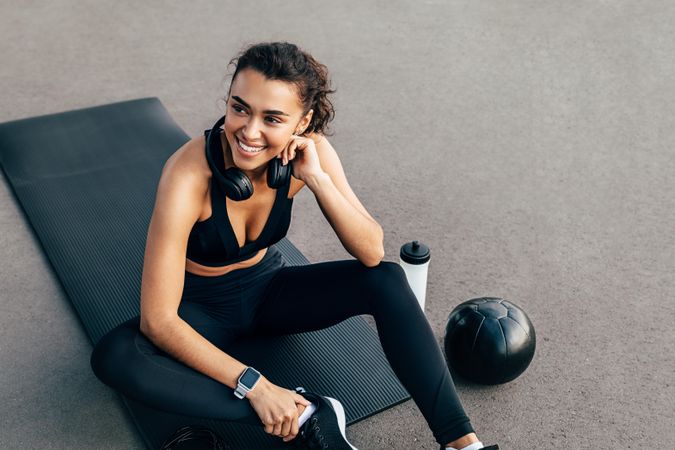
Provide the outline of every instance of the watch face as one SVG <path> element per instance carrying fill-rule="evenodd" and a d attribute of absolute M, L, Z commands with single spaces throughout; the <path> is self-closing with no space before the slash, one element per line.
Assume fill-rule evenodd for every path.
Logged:
<path fill-rule="evenodd" d="M 243 374 L 240 380 L 241 383 L 248 388 L 249 388 L 254 385 L 254 383 L 259 379 L 260 375 L 249 368 L 247 368 L 245 372 Z"/>

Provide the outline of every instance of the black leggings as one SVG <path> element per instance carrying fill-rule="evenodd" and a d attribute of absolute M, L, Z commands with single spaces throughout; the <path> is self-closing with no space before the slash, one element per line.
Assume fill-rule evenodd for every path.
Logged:
<path fill-rule="evenodd" d="M 205 277 L 185 272 L 185 285 L 178 313 L 181 318 L 212 343 L 227 353 L 228 344 L 238 337 L 248 335 L 272 335 L 298 333 L 326 328 L 356 315 L 369 314 L 374 317 L 383 350 L 393 370 L 418 406 L 439 443 L 445 444 L 474 431 L 461 405 L 440 348 L 400 266 L 392 262 L 381 262 L 378 266 L 370 268 L 355 260 L 330 261 L 300 266 L 286 266 L 275 247 L 270 247 L 262 260 L 254 266 L 235 270 L 221 276 Z M 136 316 L 113 329 L 98 342 L 91 355 L 91 366 L 97 377 L 107 385 L 127 396 L 161 410 L 181 414 L 263 425 L 248 401 L 236 399 L 229 387 L 179 362 L 153 344 L 139 330 L 140 317 Z"/>

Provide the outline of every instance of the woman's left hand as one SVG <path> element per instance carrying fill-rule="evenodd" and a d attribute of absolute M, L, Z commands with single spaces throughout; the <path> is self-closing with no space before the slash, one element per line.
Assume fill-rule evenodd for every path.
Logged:
<path fill-rule="evenodd" d="M 314 139 L 295 135 L 293 135 L 286 147 L 279 155 L 284 165 L 290 163 L 292 170 L 292 175 L 296 178 L 305 182 L 308 178 L 318 174 L 323 173 L 318 156 Z"/>

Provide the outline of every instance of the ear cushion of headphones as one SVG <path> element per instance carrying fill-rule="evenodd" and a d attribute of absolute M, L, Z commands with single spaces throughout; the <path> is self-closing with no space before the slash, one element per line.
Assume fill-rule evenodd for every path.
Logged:
<path fill-rule="evenodd" d="M 236 168 L 230 168 L 225 170 L 224 175 L 224 179 L 221 179 L 221 186 L 225 192 L 226 196 L 236 201 L 241 201 L 250 198 L 253 194 L 253 186 L 249 178 L 240 170 Z"/>
<path fill-rule="evenodd" d="M 275 157 L 268 163 L 267 174 L 267 183 L 270 188 L 279 189 L 287 184 L 292 173 L 290 163 L 284 166 L 281 159 Z"/>

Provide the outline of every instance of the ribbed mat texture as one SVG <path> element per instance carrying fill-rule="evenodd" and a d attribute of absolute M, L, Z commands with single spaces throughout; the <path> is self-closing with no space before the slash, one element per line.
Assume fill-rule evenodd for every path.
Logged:
<path fill-rule="evenodd" d="M 10 185 L 68 297 L 72 302 L 89 337 L 94 344 L 112 328 L 138 314 L 142 267 L 146 236 L 161 170 L 167 158 L 189 138 L 177 125 L 157 98 L 146 98 L 25 119 L 0 124 L 0 163 Z M 362 317 L 354 317 L 328 329 L 295 335 L 252 339 L 237 344 L 230 354 L 259 368 L 272 382 L 291 388 L 298 386 L 340 399 L 345 406 L 348 425 L 411 398 L 393 373 L 384 355 L 376 333 Z M 279 439 L 268 436 L 262 428 L 166 413 L 151 408 L 122 396 L 148 447 L 156 450 L 172 432 L 184 424 L 208 425 L 225 437 L 230 449 L 264 449 L 287 448 Z M 284 239 L 276 245 L 290 266 L 310 263 L 289 240 Z"/>

